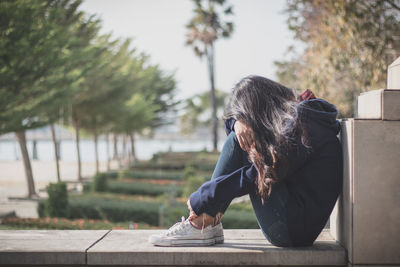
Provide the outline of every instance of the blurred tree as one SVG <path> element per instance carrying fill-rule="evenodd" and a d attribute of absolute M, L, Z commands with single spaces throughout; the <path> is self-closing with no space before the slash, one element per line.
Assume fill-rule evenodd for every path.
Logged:
<path fill-rule="evenodd" d="M 61 66 L 55 69 L 53 75 L 56 77 L 47 77 L 47 80 L 51 78 L 57 80 L 57 84 L 51 84 L 48 86 L 57 86 L 57 93 L 50 102 L 46 103 L 43 107 L 46 111 L 44 116 L 42 116 L 42 120 L 46 120 L 50 126 L 54 150 L 56 166 L 57 178 L 60 183 L 61 180 L 59 166 L 59 155 L 57 138 L 55 134 L 55 123 L 61 119 L 66 120 L 69 115 L 69 107 L 73 97 L 78 94 L 82 87 L 82 81 L 88 71 L 93 68 L 93 62 L 99 52 L 91 48 L 90 44 L 97 35 L 100 25 L 98 20 L 96 20 L 85 22 L 84 18 L 85 14 L 80 11 L 79 16 L 81 17 L 79 23 L 73 24 L 73 31 L 71 31 L 69 36 L 70 46 L 68 50 L 64 48 L 65 57 L 64 64 Z M 63 21 L 59 21 L 59 25 L 63 25 Z"/>
<path fill-rule="evenodd" d="M 188 32 L 186 44 L 192 46 L 196 55 L 201 58 L 205 56 L 207 60 L 207 64 L 211 88 L 211 98 L 212 114 L 211 119 L 212 127 L 213 145 L 214 151 L 216 151 L 218 142 L 217 127 L 217 107 L 215 91 L 215 79 L 214 42 L 219 38 L 226 38 L 230 37 L 233 31 L 233 22 L 224 22 L 225 17 L 232 15 L 232 5 L 227 5 L 225 0 L 193 0 L 195 4 L 194 16 L 187 25 Z"/>
<path fill-rule="evenodd" d="M 308 88 L 315 91 L 317 95 L 335 103 L 338 107 L 341 116 L 348 117 L 353 116 L 355 109 L 355 99 L 362 92 L 386 86 L 386 68 L 398 55 L 400 47 L 400 0 L 372 0 L 368 1 L 346 0 L 333 1 L 311 0 L 288 0 L 288 6 L 287 11 L 289 15 L 288 23 L 291 30 L 295 33 L 295 37 L 306 44 L 305 50 L 301 54 L 291 53 L 293 57 L 285 61 L 276 62 L 278 79 L 283 83 L 293 87 Z"/>
<path fill-rule="evenodd" d="M 145 99 L 143 95 L 138 93 L 134 93 L 127 102 L 126 101 L 122 107 L 118 122 L 115 126 L 113 130 L 119 133 L 125 134 L 129 136 L 131 144 L 131 149 L 132 161 L 134 162 L 137 160 L 135 152 L 135 133 L 139 133 L 146 128 L 151 127 L 151 126 L 157 115 L 156 111 L 159 107 L 150 99 Z"/>
<path fill-rule="evenodd" d="M 82 42 L 80 38 L 91 39 L 85 37 L 93 35 L 98 29 L 97 21 L 91 17 L 84 19 L 84 13 L 77 10 L 81 1 L 61 1 L 55 0 L 39 1 L 19 0 L 15 1 L 5 0 L 0 2 L 0 30 L 1 34 L 0 43 L 0 133 L 15 132 L 21 148 L 28 186 L 28 198 L 36 195 L 30 161 L 26 146 L 25 130 L 45 125 L 52 121 L 54 117 L 49 115 L 55 106 L 54 102 L 66 95 L 67 89 L 64 85 L 76 80 L 78 76 L 72 66 L 74 50 L 81 49 Z"/>
<path fill-rule="evenodd" d="M 125 80 L 120 76 L 121 67 L 120 56 L 117 47 L 118 41 L 110 41 L 110 34 L 96 38 L 98 39 L 93 43 L 91 48 L 93 52 L 91 60 L 91 68 L 86 72 L 81 84 L 79 93 L 75 95 L 72 101 L 72 122 L 75 129 L 77 151 L 78 171 L 78 180 L 82 179 L 81 172 L 81 163 L 79 147 L 80 139 L 80 129 L 84 129 L 93 136 L 95 146 L 96 174 L 99 170 L 98 149 L 98 137 L 107 122 L 108 113 L 112 112 L 111 106 L 117 101 L 121 102 L 124 96 L 121 88 L 124 84 Z"/>
<path fill-rule="evenodd" d="M 129 137 L 131 145 L 131 158 L 133 162 L 136 161 L 135 148 L 135 133 L 141 133 L 146 129 L 151 130 L 162 125 L 170 123 L 168 113 L 175 112 L 175 106 L 178 102 L 174 98 L 174 94 L 176 87 L 176 83 L 172 74 L 166 74 L 160 69 L 158 65 L 148 65 L 148 56 L 141 54 L 131 61 L 130 69 L 129 73 L 136 73 L 135 78 L 131 81 L 132 86 L 128 88 L 128 96 L 123 100 L 126 101 L 114 109 L 114 117 L 111 121 L 113 122 L 112 127 L 112 131 Z M 134 76 L 130 75 L 131 79 Z"/>
<path fill-rule="evenodd" d="M 73 107 L 73 122 L 76 130 L 77 144 L 79 143 L 79 129 L 83 129 L 93 135 L 95 146 L 96 172 L 99 172 L 99 165 L 97 144 L 98 136 L 103 133 L 107 134 L 111 133 L 123 135 L 125 141 L 125 136 L 129 136 L 131 141 L 132 159 L 135 159 L 134 150 L 134 132 L 140 132 L 145 128 L 150 128 L 158 126 L 163 123 L 164 116 L 163 112 L 169 110 L 174 105 L 173 94 L 175 87 L 175 82 L 172 76 L 164 76 L 161 70 L 156 66 L 147 65 L 148 56 L 137 53 L 135 49 L 131 49 L 131 39 L 110 41 L 110 36 L 103 36 L 94 43 L 95 49 L 100 51 L 93 60 L 95 64 L 92 69 L 87 72 L 83 80 L 81 92 L 74 98 Z M 80 171 L 77 176 L 81 177 Z"/>
<path fill-rule="evenodd" d="M 181 133 L 186 134 L 193 133 L 196 127 L 209 125 L 211 120 L 211 112 L 212 106 L 210 102 L 210 91 L 207 91 L 201 94 L 198 94 L 186 100 L 184 108 L 185 112 L 180 119 L 180 127 Z M 217 113 L 219 117 L 223 112 L 225 105 L 225 101 L 228 95 L 227 93 L 217 90 L 215 91 L 216 99 Z"/>

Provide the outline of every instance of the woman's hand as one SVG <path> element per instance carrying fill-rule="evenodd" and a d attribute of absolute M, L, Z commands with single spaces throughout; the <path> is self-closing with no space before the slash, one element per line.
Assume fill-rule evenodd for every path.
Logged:
<path fill-rule="evenodd" d="M 248 126 L 242 122 L 238 121 L 236 121 L 234 125 L 234 130 L 238 139 L 241 149 L 247 152 L 249 152 L 254 146 L 254 134 L 252 129 Z"/>
<path fill-rule="evenodd" d="M 199 218 L 199 216 L 195 214 L 190 204 L 190 199 L 189 201 L 188 199 L 187 204 L 189 211 L 189 215 L 188 220 L 190 221 L 197 218 L 198 216 Z"/>

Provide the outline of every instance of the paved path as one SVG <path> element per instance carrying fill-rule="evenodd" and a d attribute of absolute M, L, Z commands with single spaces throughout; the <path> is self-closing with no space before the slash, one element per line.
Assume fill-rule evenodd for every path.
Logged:
<path fill-rule="evenodd" d="M 0 213 L 16 210 L 17 216 L 24 217 L 37 217 L 36 210 L 37 203 L 34 201 L 22 201 L 8 200 L 9 197 L 25 197 L 27 193 L 27 188 L 23 162 L 21 161 L 0 161 Z M 36 190 L 40 196 L 44 196 L 47 194 L 43 191 L 48 183 L 57 181 L 56 174 L 56 167 L 54 161 L 34 161 L 31 162 L 32 166 Z M 77 164 L 74 162 L 70 162 L 60 161 L 61 180 L 68 181 L 77 181 Z M 91 177 L 95 172 L 95 162 L 84 162 L 82 165 L 82 173 L 83 177 Z M 100 171 L 106 171 L 106 163 L 100 163 Z M 112 161 L 112 167 L 116 169 L 117 163 Z"/>

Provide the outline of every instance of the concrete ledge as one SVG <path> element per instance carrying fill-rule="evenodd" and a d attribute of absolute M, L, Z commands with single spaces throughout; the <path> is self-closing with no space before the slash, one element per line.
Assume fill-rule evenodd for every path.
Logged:
<path fill-rule="evenodd" d="M 0 234 L 0 265 L 29 266 L 27 265 L 56 266 L 129 266 L 153 265 L 174 266 L 179 265 L 183 266 L 206 265 L 231 266 L 235 265 L 272 266 L 346 266 L 347 262 L 344 248 L 337 244 L 327 232 L 323 232 L 312 247 L 298 248 L 279 248 L 272 245 L 264 238 L 260 230 L 225 230 L 225 244 L 208 247 L 155 247 L 148 243 L 148 236 L 162 231 L 157 230 L 123 230 L 101 231 L 76 230 L 62 231 L 55 230 L 51 231 L 34 230 L 30 231 L 12 231 L 2 230 Z"/>
<path fill-rule="evenodd" d="M 0 230 L 0 265 L 56 265 L 60 264 L 69 265 L 85 265 L 87 260 L 86 257 L 87 249 L 104 236 L 109 230 L 20 230 Z"/>

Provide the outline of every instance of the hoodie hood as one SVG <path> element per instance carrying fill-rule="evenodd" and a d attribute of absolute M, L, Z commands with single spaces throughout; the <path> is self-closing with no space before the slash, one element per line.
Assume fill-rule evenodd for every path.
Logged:
<path fill-rule="evenodd" d="M 322 99 L 317 98 L 300 102 L 298 106 L 298 110 L 300 121 L 309 127 L 306 128 L 318 128 L 318 132 L 321 134 L 328 134 L 328 132 L 332 133 L 336 136 L 340 130 L 340 125 L 336 118 L 338 114 L 337 108 L 332 104 Z"/>

